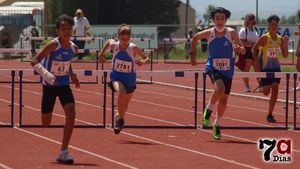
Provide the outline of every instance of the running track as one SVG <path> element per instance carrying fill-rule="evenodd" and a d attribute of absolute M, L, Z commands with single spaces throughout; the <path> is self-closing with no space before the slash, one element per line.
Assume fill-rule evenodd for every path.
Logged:
<path fill-rule="evenodd" d="M 222 130 L 222 141 L 213 141 L 210 130 L 194 129 L 126 129 L 117 137 L 110 128 L 102 129 L 80 129 L 76 128 L 72 136 L 70 151 L 76 163 L 72 168 L 186 168 L 293 168 L 299 167 L 300 148 L 299 141 L 300 137 L 298 131 L 288 130 Z M 140 84 L 134 96 L 126 117 L 126 124 L 151 125 L 190 125 L 194 123 L 192 117 L 193 111 L 193 91 L 176 87 L 155 84 L 151 85 Z M 0 136 L 1 144 L 0 168 L 70 168 L 70 166 L 65 166 L 54 163 L 60 146 L 62 129 L 28 128 L 23 129 L 17 128 L 1 128 Z M 257 126 L 268 126 L 265 120 L 267 101 L 232 96 L 229 101 L 228 108 L 222 123 L 226 125 Z M 93 125 L 102 120 L 99 114 L 101 110 L 102 90 L 98 85 L 82 85 L 80 89 L 73 89 L 76 99 L 77 119 L 76 123 Z M 293 164 L 265 164 L 262 159 L 262 153 L 258 150 L 257 140 L 261 138 L 289 138 L 293 140 Z M 24 124 L 39 124 L 40 116 L 39 110 L 41 94 L 41 86 L 37 84 L 25 84 L 24 88 Z M 1 91 L 10 91 L 10 84 L 0 84 L 0 104 L 1 108 L 0 115 L 0 123 L 8 122 L 8 107 L 10 96 Z M 53 119 L 53 124 L 63 124 L 64 120 L 59 102 L 57 102 Z M 275 115 L 279 121 L 278 126 L 284 120 L 282 104 L 277 104 L 275 111 Z M 185 84 L 190 80 L 174 79 L 168 80 L 161 79 L 170 83 Z M 200 97 L 199 102 L 199 115 L 201 111 L 202 101 Z M 110 123 L 110 107 L 109 105 L 107 119 Z M 110 92 L 107 99 L 110 106 Z M 14 120 L 18 122 L 18 116 Z"/>

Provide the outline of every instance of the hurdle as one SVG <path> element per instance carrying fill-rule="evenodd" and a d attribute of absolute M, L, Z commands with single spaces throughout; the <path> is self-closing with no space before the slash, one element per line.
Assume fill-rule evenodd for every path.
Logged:
<path fill-rule="evenodd" d="M 32 69 L 29 69 L 25 70 L 18 70 L 19 76 L 19 123 L 17 126 L 21 128 L 38 128 L 43 127 L 42 125 L 30 124 L 23 124 L 23 106 L 24 108 L 23 101 L 23 77 L 26 76 L 30 75 L 35 74 L 35 71 Z M 103 92 L 103 100 L 101 108 L 102 107 L 103 108 L 102 113 L 102 124 L 96 124 L 84 125 L 76 124 L 75 123 L 74 128 L 105 128 L 106 126 L 106 95 L 107 89 L 106 85 L 104 85 Z M 105 71 L 89 70 L 74 70 L 73 72 L 80 76 L 97 76 L 99 77 L 103 75 L 105 83 L 107 80 L 107 76 L 108 72 Z M 63 125 L 50 125 L 49 128 L 62 128 L 65 126 Z"/>
<path fill-rule="evenodd" d="M 100 44 L 103 40 L 103 38 L 99 36 L 85 37 L 79 37 L 73 36 L 72 38 L 71 36 L 71 40 L 82 41 L 92 41 L 99 40 L 99 47 L 98 51 L 100 48 Z M 21 47 L 22 49 L 22 44 L 23 40 L 25 41 L 29 41 L 46 40 L 51 40 L 57 37 L 39 37 L 23 36 L 25 37 L 20 37 L 21 43 Z M 32 52 L 31 51 L 32 56 L 34 55 L 34 51 L 36 51 L 35 46 L 34 46 L 31 48 Z M 85 52 L 79 52 L 77 53 L 91 54 L 93 53 Z M 94 62 L 89 62 L 85 61 L 85 63 L 92 63 Z M 21 57 L 21 61 L 23 62 L 23 57 Z M 88 49 L 82 49 L 85 50 L 90 50 Z M 77 62 L 76 60 L 75 62 Z"/>
<path fill-rule="evenodd" d="M 12 70 L 4 69 L 0 69 L 0 75 L 3 74 L 5 75 L 10 74 L 11 76 L 11 101 L 10 101 L 11 103 L 9 104 L 11 112 L 10 110 L 10 125 L 9 123 L 7 124 L 1 124 L 0 122 L 0 128 L 9 127 L 14 127 L 14 109 L 15 103 L 14 101 L 15 97 L 14 99 L 15 90 L 14 92 L 15 88 L 15 79 L 16 71 Z"/>
<path fill-rule="evenodd" d="M 238 126 L 223 126 L 220 128 L 225 129 L 250 129 L 273 130 L 285 130 L 289 129 L 288 123 L 289 103 L 289 89 L 290 77 L 290 73 L 280 72 L 236 72 L 234 76 L 234 77 L 247 78 L 251 77 L 254 78 L 279 78 L 286 79 L 286 87 L 285 92 L 286 90 L 285 101 L 285 126 Z M 203 105 L 202 109 L 204 112 L 204 110 L 206 106 L 206 81 L 207 75 L 204 71 L 203 76 Z M 211 129 L 212 127 L 210 126 L 208 127 L 203 127 L 203 129 Z M 295 102 L 294 105 L 295 107 Z"/>
<path fill-rule="evenodd" d="M 154 50 L 152 49 L 143 49 L 142 51 L 146 54 L 148 54 L 150 61 L 150 72 L 154 71 L 153 70 L 153 56 Z M 153 76 L 150 76 L 150 81 L 137 81 L 137 84 L 152 84 L 153 82 Z"/>
<path fill-rule="evenodd" d="M 145 71 L 137 71 L 137 76 L 149 77 L 154 76 L 166 77 L 185 78 L 194 78 L 194 106 L 192 107 L 194 111 L 193 112 L 193 125 L 165 125 L 125 125 L 124 128 L 132 128 L 153 129 L 180 129 L 188 129 L 186 128 L 193 129 L 197 129 L 198 127 L 197 115 L 198 111 L 198 85 L 199 73 L 197 72 L 187 71 L 189 72 L 181 71 L 151 71 L 153 72 Z M 115 106 L 116 108 L 115 101 L 115 93 L 112 89 L 111 92 L 111 96 L 112 94 L 111 101 L 111 128 L 114 128 L 115 116 Z"/>
<path fill-rule="evenodd" d="M 299 74 L 297 73 L 293 73 L 293 116 L 294 114 L 293 123 L 293 129 L 296 130 L 300 130 L 300 127 L 297 126 L 297 111 L 299 108 L 298 109 L 297 104 L 299 105 L 299 103 L 297 103 L 297 91 L 296 92 L 297 84 L 297 80 L 299 76 Z"/>
<path fill-rule="evenodd" d="M 0 48 L 0 52 L 2 53 L 9 52 L 29 53 L 35 54 L 33 53 L 38 52 L 41 50 L 39 49 L 32 49 L 26 48 L 28 49 L 16 48 Z M 99 51 L 98 49 L 78 49 L 78 53 L 82 53 L 89 54 L 89 53 L 96 54 L 98 55 Z M 81 82 L 83 84 L 98 84 L 98 78 L 96 75 L 95 81 L 91 81 Z M 95 63 L 96 70 L 99 70 L 99 61 L 97 56 L 96 58 L 96 62 L 89 62 L 91 63 Z M 39 81 L 24 81 L 21 83 L 40 83 L 40 79 Z M 2 83 L 12 83 L 9 81 L 0 81 Z M 19 83 L 18 79 L 15 83 Z M 70 62 L 75 63 L 77 63 L 76 62 L 72 61 Z M 78 62 L 79 63 L 84 63 L 82 62 Z M 35 74 L 33 75 L 37 75 L 39 74 Z"/>

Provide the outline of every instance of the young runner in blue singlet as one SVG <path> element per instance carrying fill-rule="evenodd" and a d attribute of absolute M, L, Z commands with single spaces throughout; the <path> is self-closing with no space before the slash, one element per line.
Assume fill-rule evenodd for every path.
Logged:
<path fill-rule="evenodd" d="M 125 24 L 121 24 L 118 29 L 118 42 L 116 42 L 112 39 L 108 40 L 103 49 L 99 54 L 99 58 L 100 62 L 105 63 L 104 54 L 110 46 L 113 52 L 112 67 L 110 77 L 111 81 L 110 86 L 113 90 L 118 92 L 118 99 L 117 104 L 118 112 L 115 118 L 116 120 L 114 130 L 115 134 L 119 134 L 122 129 L 124 125 L 124 117 L 126 112 L 133 93 L 136 88 L 136 80 L 135 63 L 139 66 L 148 62 L 149 58 L 134 44 L 130 42 L 131 34 L 131 30 L 130 26 Z M 139 55 L 142 59 L 137 61 L 136 55 Z"/>
<path fill-rule="evenodd" d="M 42 100 L 42 106 L 41 110 L 42 114 L 42 124 L 47 127 L 51 124 L 52 114 L 56 98 L 58 96 L 66 116 L 66 120 L 61 148 L 61 150 L 56 160 L 60 163 L 69 164 L 73 164 L 74 162 L 73 158 L 68 154 L 68 147 L 69 143 L 73 130 L 75 118 L 75 103 L 73 94 L 69 84 L 70 84 L 70 78 L 75 84 L 77 88 L 80 87 L 79 81 L 76 75 L 72 72 L 71 61 L 77 51 L 77 47 L 70 40 L 72 33 L 72 27 L 74 23 L 73 19 L 70 16 L 65 15 L 59 16 L 56 21 L 56 29 L 58 37 L 50 41 L 33 59 L 31 64 L 42 76 L 43 91 Z M 42 64 L 40 63 L 42 60 Z"/>
<path fill-rule="evenodd" d="M 197 63 L 195 55 L 195 48 L 199 40 L 204 38 L 204 39 L 208 40 L 208 59 L 206 65 L 206 72 L 209 76 L 215 88 L 213 94 L 209 100 L 202 117 L 202 123 L 203 127 L 207 127 L 209 124 L 209 120 L 212 113 L 215 109 L 215 104 L 218 102 L 216 113 L 216 117 L 215 121 L 213 125 L 213 138 L 217 140 L 221 139 L 221 133 L 220 129 L 221 123 L 221 119 L 225 111 L 229 94 L 231 89 L 232 79 L 234 72 L 234 52 L 245 53 L 245 49 L 239 39 L 237 34 L 235 30 L 224 25 L 231 14 L 230 11 L 220 7 L 211 12 L 211 19 L 215 25 L 213 28 L 202 31 L 196 34 L 193 38 L 190 53 L 191 64 L 196 65 Z"/>

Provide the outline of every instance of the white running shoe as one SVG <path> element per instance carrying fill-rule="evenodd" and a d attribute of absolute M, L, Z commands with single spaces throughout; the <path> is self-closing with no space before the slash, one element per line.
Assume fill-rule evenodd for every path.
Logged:
<path fill-rule="evenodd" d="M 67 150 L 63 150 L 65 151 L 61 151 L 58 156 L 56 160 L 58 163 L 67 164 L 73 164 L 74 162 L 73 158 L 69 155 Z"/>

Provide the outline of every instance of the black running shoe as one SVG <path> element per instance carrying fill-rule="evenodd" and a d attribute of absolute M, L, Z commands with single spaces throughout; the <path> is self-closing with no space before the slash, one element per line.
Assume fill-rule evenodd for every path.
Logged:
<path fill-rule="evenodd" d="M 276 123 L 276 121 L 274 117 L 272 117 L 274 116 L 269 114 L 267 117 L 267 121 L 271 123 Z"/>
<path fill-rule="evenodd" d="M 119 134 L 123 128 L 124 127 L 124 123 L 125 123 L 123 118 L 118 118 L 117 116 L 114 128 L 114 132 L 115 134 Z"/>

